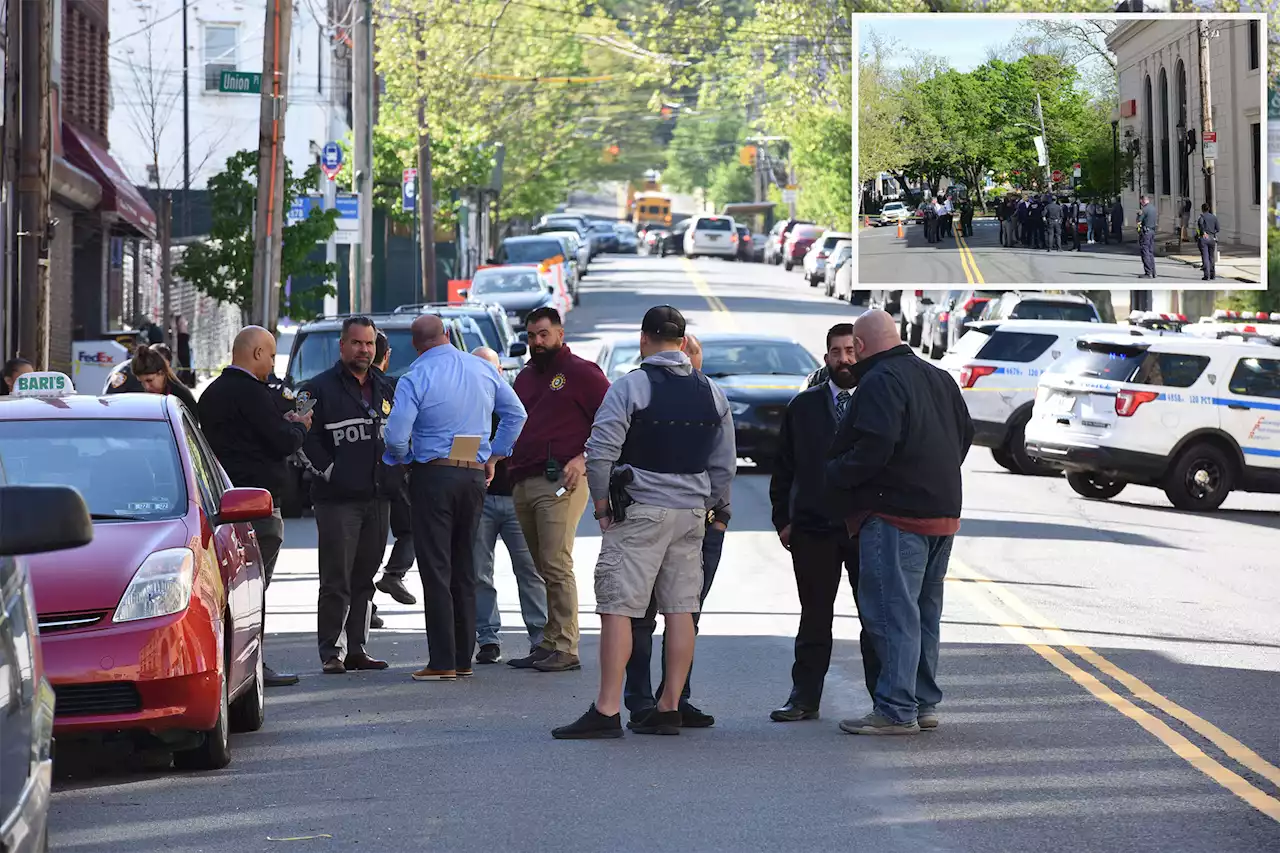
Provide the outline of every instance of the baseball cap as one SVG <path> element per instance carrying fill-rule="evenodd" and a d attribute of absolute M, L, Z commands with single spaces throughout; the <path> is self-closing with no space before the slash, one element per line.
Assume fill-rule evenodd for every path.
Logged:
<path fill-rule="evenodd" d="M 672 306 L 662 305 L 649 309 L 644 316 L 641 327 L 642 332 L 653 337 L 670 340 L 681 338 L 685 336 L 686 328 L 686 321 L 682 314 Z"/>

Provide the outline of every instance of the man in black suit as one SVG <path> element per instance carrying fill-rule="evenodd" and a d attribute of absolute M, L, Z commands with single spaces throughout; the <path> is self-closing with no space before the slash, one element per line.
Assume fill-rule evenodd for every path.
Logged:
<path fill-rule="evenodd" d="M 849 537 L 842 519 L 827 501 L 824 468 L 840 419 L 848 408 L 856 382 L 853 372 L 855 358 L 853 324 L 839 323 L 827 332 L 826 380 L 809 386 L 789 403 L 781 426 L 780 447 L 770 485 L 773 522 L 783 546 L 790 550 L 801 604 L 801 617 L 795 645 L 791 695 L 785 705 L 770 714 L 778 723 L 818 719 L 820 701 L 833 647 L 832 627 L 835 601 L 842 572 L 846 568 L 856 597 L 859 561 L 857 540 Z M 859 638 L 868 693 L 873 692 L 881 667 L 864 628 Z"/>

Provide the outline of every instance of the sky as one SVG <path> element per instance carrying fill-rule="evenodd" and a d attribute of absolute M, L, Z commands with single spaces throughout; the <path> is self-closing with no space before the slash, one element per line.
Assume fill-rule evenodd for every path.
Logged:
<path fill-rule="evenodd" d="M 956 21 L 960 16 L 940 16 L 935 20 L 919 19 L 858 21 L 860 45 L 864 45 L 872 31 L 910 50 L 895 53 L 889 57 L 889 68 L 901 68 L 913 63 L 913 53 L 926 53 L 946 59 L 957 71 L 966 72 L 986 63 L 988 48 L 1002 48 L 1018 34 L 1022 22 L 1016 19 L 969 21 Z"/>

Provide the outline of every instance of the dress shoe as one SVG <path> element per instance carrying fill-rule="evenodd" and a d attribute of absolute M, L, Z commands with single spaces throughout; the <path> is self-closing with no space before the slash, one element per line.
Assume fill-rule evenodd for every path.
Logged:
<path fill-rule="evenodd" d="M 355 653 L 346 655 L 344 665 L 347 670 L 386 670 L 389 666 L 387 661 L 376 659 L 364 653 L 354 654 Z"/>
<path fill-rule="evenodd" d="M 560 672 L 581 670 L 580 657 L 564 652 L 555 651 L 533 664 L 533 668 L 543 672 Z"/>
<path fill-rule="evenodd" d="M 610 739 L 623 737 L 620 714 L 609 716 L 604 715 L 598 711 L 593 703 L 588 710 L 575 722 L 552 730 L 552 736 L 556 739 Z"/>
<path fill-rule="evenodd" d="M 322 669 L 325 674 L 344 674 L 347 670 L 342 660 L 335 656 L 328 659 L 323 663 Z"/>
<path fill-rule="evenodd" d="M 551 656 L 552 651 L 544 647 L 538 646 L 531 650 L 530 654 L 523 658 L 513 659 L 508 661 L 508 665 L 515 668 L 526 669 L 531 669 L 539 662 Z"/>
<path fill-rule="evenodd" d="M 501 646 L 497 644 L 485 644 L 479 648 L 475 663 L 484 665 L 491 664 L 496 664 L 502 660 Z"/>
<path fill-rule="evenodd" d="M 291 686 L 299 683 L 299 678 L 296 674 L 290 673 L 283 673 L 277 672 L 264 664 L 263 669 L 263 682 L 266 687 L 274 687 Z"/>
<path fill-rule="evenodd" d="M 382 578 L 375 585 L 376 589 L 389 595 L 397 602 L 403 605 L 410 606 L 416 604 L 416 598 L 407 590 L 401 577 L 393 575 L 389 576 L 384 573 Z"/>
<path fill-rule="evenodd" d="M 375 613 L 370 617 L 370 629 L 381 629 L 385 628 L 385 623 L 383 619 Z"/>
<path fill-rule="evenodd" d="M 457 670 L 437 670 L 429 668 L 424 668 L 417 671 L 412 674 L 412 679 L 416 681 L 449 681 L 456 680 L 458 675 Z"/>
<path fill-rule="evenodd" d="M 788 701 L 784 706 L 771 712 L 770 717 L 773 721 L 782 722 L 793 722 L 819 719 L 819 711 L 815 709 L 807 709 L 796 704 L 792 701 Z"/>

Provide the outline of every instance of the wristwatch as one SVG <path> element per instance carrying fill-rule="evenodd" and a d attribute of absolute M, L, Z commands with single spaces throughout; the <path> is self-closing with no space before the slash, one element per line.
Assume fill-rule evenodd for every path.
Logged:
<path fill-rule="evenodd" d="M 593 511 L 593 516 L 596 520 L 600 520 L 611 516 L 610 510 L 606 508 L 603 513 L 598 511 Z"/>

